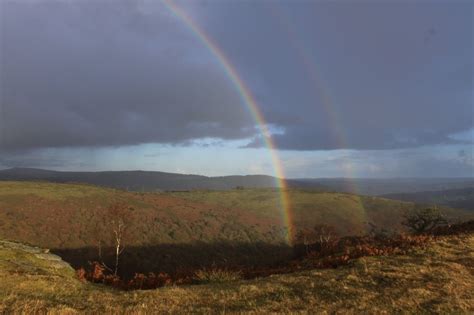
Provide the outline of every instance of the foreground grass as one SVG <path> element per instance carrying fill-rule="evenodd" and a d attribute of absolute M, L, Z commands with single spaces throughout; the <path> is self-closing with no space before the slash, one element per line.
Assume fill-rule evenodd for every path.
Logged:
<path fill-rule="evenodd" d="M 12 247 L 11 243 L 0 242 L 0 312 L 8 313 L 13 312 L 48 312 L 60 314 L 72 314 L 80 312 L 101 313 L 203 313 L 246 312 L 265 313 L 272 312 L 335 313 L 427 313 L 474 313 L 474 235 L 466 236 L 454 236 L 440 238 L 426 249 L 415 250 L 408 255 L 384 257 L 368 257 L 356 260 L 351 265 L 335 269 L 307 271 L 246 281 L 238 281 L 215 284 L 162 288 L 158 290 L 121 292 L 103 286 L 80 282 L 75 278 L 73 270 L 50 262 L 41 251 L 35 250 L 29 252 L 24 249 Z"/>

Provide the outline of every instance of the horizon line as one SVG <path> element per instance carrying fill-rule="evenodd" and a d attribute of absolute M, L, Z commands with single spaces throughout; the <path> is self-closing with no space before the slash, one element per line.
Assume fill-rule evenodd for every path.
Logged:
<path fill-rule="evenodd" d="M 338 176 L 330 177 L 326 176 L 322 177 L 288 177 L 282 178 L 271 175 L 254 173 L 255 174 L 240 174 L 218 175 L 207 175 L 192 173 L 184 173 L 155 170 L 135 169 L 93 170 L 60 170 L 43 168 L 33 167 L 8 167 L 4 168 L 0 167 L 0 172 L 3 171 L 19 169 L 28 170 L 36 170 L 54 172 L 69 173 L 73 172 L 78 173 L 94 173 L 117 172 L 140 172 L 163 173 L 174 174 L 186 176 L 198 176 L 211 178 L 239 176 L 239 177 L 252 176 L 263 176 L 288 180 L 316 180 L 314 179 L 322 180 L 326 179 L 335 180 L 342 180 L 346 179 L 350 180 L 355 179 L 363 180 L 366 179 L 370 180 L 383 179 L 387 180 L 392 179 L 474 179 L 474 176 L 420 176 L 416 177 L 410 176 L 363 177 L 344 177 Z"/>

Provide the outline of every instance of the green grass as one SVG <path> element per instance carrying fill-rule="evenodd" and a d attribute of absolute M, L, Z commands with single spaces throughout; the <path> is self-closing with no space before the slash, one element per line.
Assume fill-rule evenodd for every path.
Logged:
<path fill-rule="evenodd" d="M 427 249 L 418 249 L 407 255 L 363 258 L 355 261 L 349 266 L 334 269 L 306 271 L 246 281 L 241 280 L 201 285 L 162 288 L 158 290 L 122 292 L 99 285 L 81 282 L 75 278 L 70 269 L 64 268 L 59 270 L 46 265 L 32 253 L 0 243 L 0 313 L 39 313 L 72 314 L 85 312 L 94 313 L 125 313 L 129 314 L 150 313 L 240 313 L 245 312 L 262 313 L 293 313 L 298 312 L 356 314 L 409 313 L 417 314 L 448 313 L 465 314 L 474 312 L 474 235 L 469 236 L 440 238 Z"/>

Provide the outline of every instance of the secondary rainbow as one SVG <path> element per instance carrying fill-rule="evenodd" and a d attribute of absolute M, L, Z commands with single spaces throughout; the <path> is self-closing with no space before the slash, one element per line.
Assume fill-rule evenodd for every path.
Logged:
<path fill-rule="evenodd" d="M 336 105 L 331 94 L 331 91 L 323 78 L 323 74 L 316 62 L 316 57 L 313 52 L 309 53 L 304 42 L 295 30 L 291 22 L 283 9 L 282 10 L 277 2 L 267 3 L 267 8 L 269 12 L 281 26 L 284 31 L 291 46 L 294 49 L 303 65 L 308 77 L 314 88 L 312 89 L 314 99 L 319 99 L 323 109 L 329 122 L 329 126 L 331 129 L 334 143 L 337 145 L 337 149 L 348 148 L 348 142 L 345 135 Z M 349 162 L 348 168 L 344 168 L 346 180 L 346 184 L 350 192 L 358 195 L 358 187 L 351 179 L 357 177 Z"/>
<path fill-rule="evenodd" d="M 284 225 L 287 227 L 287 242 L 291 244 L 294 236 L 292 217 L 285 178 L 285 175 L 274 143 L 267 125 L 257 103 L 249 89 L 241 79 L 235 68 L 220 48 L 192 19 L 187 13 L 170 0 L 162 0 L 165 6 L 177 17 L 186 24 L 193 33 L 207 48 L 217 60 L 231 82 L 232 82 L 246 107 L 255 121 L 264 140 L 265 144 L 268 149 L 277 181 L 276 183 L 280 191 L 280 201 L 281 213 Z"/>

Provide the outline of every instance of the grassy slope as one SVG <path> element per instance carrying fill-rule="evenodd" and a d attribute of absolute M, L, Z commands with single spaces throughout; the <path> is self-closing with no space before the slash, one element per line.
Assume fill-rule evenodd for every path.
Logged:
<path fill-rule="evenodd" d="M 126 242 L 126 250 L 122 258 L 123 271 L 131 276 L 134 272 L 165 271 L 169 273 L 179 272 L 178 267 L 183 269 L 194 268 L 211 264 L 223 265 L 267 265 L 288 259 L 292 254 L 291 248 L 283 244 L 285 232 L 279 204 L 280 192 L 273 189 L 253 189 L 222 191 L 198 191 L 178 193 L 133 193 L 81 184 L 56 184 L 40 182 L 0 182 L 0 238 L 16 240 L 52 249 L 76 267 L 87 266 L 88 260 L 96 260 L 98 239 L 107 240 L 112 234 L 102 214 L 105 208 L 115 200 L 125 201 L 134 207 L 137 219 L 130 227 Z M 371 197 L 361 197 L 349 194 L 290 190 L 289 194 L 295 225 L 299 227 L 310 227 L 319 222 L 337 226 L 342 234 L 355 234 L 364 230 L 367 220 L 388 228 L 398 228 L 402 211 L 412 208 L 414 204 Z M 109 263 L 112 258 L 110 248 L 104 255 Z M 258 246 L 254 242 L 262 242 Z"/>
<path fill-rule="evenodd" d="M 474 313 L 474 234 L 469 236 L 439 238 L 430 248 L 415 250 L 408 255 L 363 258 L 355 261 L 351 265 L 334 269 L 308 271 L 253 280 L 194 286 L 170 287 L 147 291 L 120 292 L 102 286 L 79 282 L 68 268 L 54 268 L 32 254 L 0 241 L 0 313 L 21 312 L 31 313 L 48 311 L 61 314 L 72 314 L 85 311 L 93 313 L 158 313 L 190 313 L 255 312 L 259 313 L 278 312 L 357 313 L 371 313 L 376 314 L 401 312 L 418 313 Z"/>
<path fill-rule="evenodd" d="M 212 205 L 194 202 L 166 194 L 149 194 L 133 193 L 85 185 L 32 182 L 0 182 L 0 237 L 19 240 L 50 248 L 77 248 L 95 245 L 98 230 L 102 230 L 106 223 L 102 215 L 103 210 L 115 200 L 123 201 L 134 207 L 137 216 L 128 239 L 128 245 L 136 245 L 166 243 L 184 243 L 198 240 L 202 241 L 229 240 L 242 242 L 256 240 L 269 242 L 282 239 L 283 233 L 279 218 L 244 210 L 234 211 L 220 205 Z"/>
<path fill-rule="evenodd" d="M 230 240 L 234 242 L 263 241 L 269 243 L 276 243 L 284 241 L 284 228 L 280 206 L 280 192 L 273 189 L 253 189 L 222 191 L 197 191 L 177 193 L 134 193 L 87 185 L 71 184 L 58 184 L 39 182 L 0 182 L 0 237 L 19 240 L 50 248 L 76 248 L 95 245 L 97 230 L 102 230 L 105 225 L 101 212 L 115 200 L 125 201 L 135 208 L 137 219 L 128 240 L 130 245 L 173 243 L 188 243 L 194 241 L 217 241 Z M 413 207 L 413 203 L 397 201 L 373 197 L 362 197 L 350 194 L 290 190 L 288 194 L 295 225 L 299 227 L 309 227 L 319 223 L 325 223 L 336 226 L 342 234 L 355 234 L 366 229 L 366 222 L 372 222 L 388 228 L 398 228 L 402 212 Z M 448 210 L 454 216 L 460 216 L 464 214 L 461 210 Z"/>
<path fill-rule="evenodd" d="M 419 203 L 430 204 L 439 204 L 447 206 L 454 208 L 464 209 L 474 211 L 474 187 L 467 187 L 469 188 L 455 189 L 444 190 L 434 191 L 427 191 L 411 193 L 389 194 L 385 195 L 386 198 L 410 201 Z"/>
<path fill-rule="evenodd" d="M 342 193 L 338 193 L 293 189 L 288 192 L 294 225 L 298 227 L 311 227 L 317 224 L 325 223 L 337 227 L 340 233 L 352 235 L 365 231 L 367 227 L 366 223 L 371 222 L 381 227 L 392 229 L 400 229 L 401 216 L 405 211 L 414 207 L 414 203 L 381 198 Z M 272 217 L 276 219 L 281 216 L 280 212 L 275 210 L 280 208 L 280 194 L 277 190 L 251 189 L 244 190 L 176 192 L 171 195 L 196 202 L 212 204 L 231 208 L 244 209 L 255 214 L 262 214 L 266 217 Z M 445 212 L 451 217 L 470 217 L 467 212 L 444 208 Z"/>

